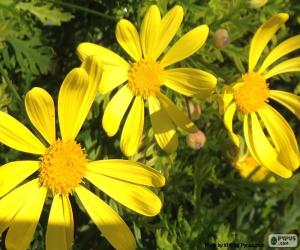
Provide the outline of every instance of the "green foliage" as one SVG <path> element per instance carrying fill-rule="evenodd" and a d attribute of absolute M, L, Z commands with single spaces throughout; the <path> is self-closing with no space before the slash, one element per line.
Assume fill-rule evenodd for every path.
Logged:
<path fill-rule="evenodd" d="M 23 40 L 13 37 L 8 37 L 7 42 L 13 47 L 16 59 L 20 66 L 22 71 L 25 71 L 29 70 L 33 75 L 38 75 L 40 71 L 41 74 L 47 74 L 48 69 L 52 58 L 48 55 L 51 55 L 51 49 L 47 47 L 42 47 L 40 42 L 37 38 L 28 40 Z"/>
<path fill-rule="evenodd" d="M 33 77 L 42 74 L 47 74 L 50 67 L 53 55 L 53 51 L 46 43 L 42 33 L 41 27 L 38 21 L 32 18 L 31 15 L 27 15 L 27 13 L 31 13 L 38 17 L 41 22 L 46 25 L 61 25 L 62 22 L 69 21 L 73 16 L 67 12 L 63 12 L 58 8 L 50 4 L 44 4 L 41 2 L 36 1 L 28 2 L 20 2 L 7 0 L 5 1 L 1 1 L 0 6 L 0 55 L 1 61 L 8 70 L 17 72 L 25 78 L 27 89 L 34 78 Z"/>
<path fill-rule="evenodd" d="M 7 108 L 7 107 L 11 101 L 8 93 L 7 84 L 3 78 L 0 84 L 0 109 L 1 111 L 5 111 Z"/>
<path fill-rule="evenodd" d="M 52 4 L 42 4 L 41 6 L 41 3 L 37 1 L 32 1 L 34 2 L 21 2 L 16 5 L 16 9 L 19 10 L 27 11 L 34 15 L 35 16 L 45 25 L 55 25 L 59 26 L 64 22 L 70 21 L 73 17 L 73 15 L 69 13 L 63 12 Z"/>
<path fill-rule="evenodd" d="M 184 7 L 185 15 L 183 23 L 173 43 L 184 33 L 201 24 L 209 24 L 210 32 L 206 44 L 196 54 L 182 62 L 179 66 L 197 68 L 209 71 L 218 77 L 217 93 L 221 91 L 225 86 L 237 80 L 247 68 L 249 41 L 261 23 L 275 13 L 288 12 L 291 16 L 286 26 L 278 34 L 278 39 L 271 40 L 273 47 L 285 37 L 290 37 L 299 33 L 300 3 L 295 0 L 271 0 L 264 6 L 258 9 L 250 8 L 249 1 L 241 0 L 187 0 L 177 1 L 173 0 L 141 1 L 134 0 L 48 1 L 23 1 L 1 0 L 0 8 L 0 109 L 8 112 L 30 127 L 22 102 L 25 93 L 34 86 L 42 86 L 56 99 L 60 85 L 67 72 L 80 64 L 75 52 L 79 43 L 87 41 L 102 44 L 128 59 L 116 41 L 114 32 L 116 23 L 114 19 L 126 18 L 139 26 L 145 11 L 151 4 L 157 3 L 163 14 L 177 2 Z M 184 131 L 178 131 L 180 145 L 177 153 L 170 155 L 163 153 L 154 141 L 149 118 L 145 111 L 145 133 L 141 150 L 132 159 L 146 164 L 162 171 L 167 180 L 166 186 L 157 192 L 164 204 L 161 213 L 152 219 L 135 214 L 96 190 L 97 194 L 119 212 L 134 233 L 137 240 L 138 249 L 185 250 L 203 250 L 208 244 L 237 242 L 252 243 L 264 243 L 266 250 L 269 233 L 295 233 L 300 235 L 300 175 L 298 169 L 291 179 L 285 180 L 278 178 L 275 183 L 264 182 L 254 183 L 247 179 L 242 179 L 232 165 L 236 151 L 227 134 L 214 99 L 204 100 L 192 99 L 201 106 L 202 115 L 195 123 L 206 135 L 207 141 L 204 147 L 198 151 L 191 150 L 186 144 Z M 100 120 L 110 97 L 99 94 L 85 123 L 78 138 L 79 142 L 83 144 L 91 160 L 110 158 L 124 158 L 119 149 L 121 131 L 113 138 L 108 138 L 102 128 Z M 73 199 L 72 204 L 75 217 L 75 239 L 74 250 L 89 249 L 112 249 L 83 210 L 82 206 Z M 270 84 L 276 88 L 300 94 L 300 73 L 275 78 Z M 30 249 L 43 249 L 50 204 L 47 202 Z M 1 164 L 19 159 L 28 159 L 29 155 L 16 152 L 0 144 L 0 158 Z M 230 43 L 222 48 L 215 47 L 215 32 L 220 29 L 228 30 Z M 300 140 L 299 121 L 290 114 L 279 107 L 296 132 L 297 139 Z M 167 95 L 171 97 L 183 111 L 187 112 L 185 98 L 168 90 Z M 5 233 L 0 241 L 0 249 L 5 249 L 3 241 Z M 240 124 L 236 124 L 236 130 L 242 129 Z M 209 249 L 218 249 L 212 245 Z"/>

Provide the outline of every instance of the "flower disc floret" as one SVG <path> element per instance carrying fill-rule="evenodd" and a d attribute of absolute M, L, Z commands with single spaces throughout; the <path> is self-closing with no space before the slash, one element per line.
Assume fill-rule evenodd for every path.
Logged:
<path fill-rule="evenodd" d="M 243 82 L 239 85 L 238 85 L 234 91 L 234 99 L 236 104 L 240 111 L 246 114 L 250 113 L 255 112 L 260 108 L 264 106 L 269 96 L 269 89 L 265 79 L 262 75 L 254 72 L 245 73 L 242 78 Z"/>
<path fill-rule="evenodd" d="M 156 94 L 160 91 L 160 86 L 163 80 L 162 76 L 163 70 L 157 62 L 148 60 L 142 60 L 132 64 L 128 72 L 128 86 L 133 92 L 136 96 L 141 96 L 145 97 L 152 96 Z"/>
<path fill-rule="evenodd" d="M 72 140 L 65 142 L 61 140 L 57 140 L 51 145 L 49 147 L 46 152 L 41 158 L 39 180 L 41 185 L 51 190 L 55 194 L 60 194 L 67 195 L 73 192 L 76 187 L 81 183 L 86 170 L 87 160 L 84 151 L 79 144 Z"/>

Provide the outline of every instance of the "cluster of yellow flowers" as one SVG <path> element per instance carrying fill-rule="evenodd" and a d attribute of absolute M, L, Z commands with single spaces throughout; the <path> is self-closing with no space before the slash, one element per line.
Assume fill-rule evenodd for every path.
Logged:
<path fill-rule="evenodd" d="M 205 25 L 200 25 L 185 34 L 163 54 L 180 27 L 183 17 L 183 9 L 179 6 L 174 7 L 162 17 L 157 6 L 153 5 L 148 10 L 142 22 L 139 33 L 131 22 L 123 19 L 118 22 L 116 29 L 116 39 L 133 61 L 128 62 L 110 50 L 98 45 L 86 42 L 79 45 L 77 52 L 82 64 L 68 73 L 61 86 L 58 98 L 58 116 L 60 135 L 56 136 L 55 109 L 53 99 L 47 91 L 37 87 L 30 90 L 25 97 L 25 108 L 31 122 L 45 140 L 40 141 L 30 130 L 10 115 L 0 111 L 0 142 L 16 150 L 40 156 L 38 160 L 14 161 L 0 167 L 0 233 L 8 229 L 5 241 L 7 249 L 26 250 L 32 239 L 47 197 L 53 197 L 46 235 L 46 250 L 71 249 L 73 242 L 74 224 L 70 196 L 76 195 L 93 221 L 112 246 L 117 249 L 135 249 L 135 239 L 129 228 L 116 212 L 97 196 L 87 189 L 86 180 L 117 201 L 134 211 L 146 216 L 153 216 L 159 213 L 162 206 L 160 199 L 151 191 L 143 186 L 162 187 L 165 183 L 165 178 L 161 173 L 145 165 L 128 160 L 113 159 L 109 160 L 90 161 L 84 150 L 75 139 L 80 130 L 98 91 L 102 94 L 106 94 L 123 84 L 109 102 L 103 115 L 102 124 L 108 136 L 114 136 L 119 129 L 122 119 L 126 119 L 122 130 L 120 147 L 122 152 L 128 157 L 137 153 L 143 134 L 145 105 L 148 109 L 155 138 L 159 146 L 168 153 L 176 151 L 178 144 L 176 126 L 192 133 L 199 131 L 190 119 L 162 92 L 166 87 L 186 96 L 205 98 L 213 95 L 217 81 L 215 76 L 200 69 L 168 67 L 190 56 L 204 45 L 210 29 Z M 259 60 L 268 43 L 278 30 L 288 20 L 288 14 L 281 13 L 274 16 L 262 25 L 255 34 L 250 45 L 248 72 L 218 95 L 220 109 L 224 115 L 224 122 L 235 145 L 239 148 L 241 140 L 245 140 L 249 153 L 248 159 L 235 165 L 247 176 L 259 165 L 264 169 L 253 180 L 261 180 L 271 172 L 285 178 L 290 177 L 295 169 L 299 167 L 299 152 L 296 138 L 291 127 L 279 113 L 269 105 L 269 98 L 283 105 L 300 119 L 300 97 L 286 92 L 269 89 L 268 78 L 287 72 L 300 71 L 300 57 L 284 60 L 273 66 L 279 59 L 300 47 L 300 35 L 288 39 L 276 46 L 264 60 Z M 243 118 L 243 137 L 234 133 L 232 124 L 235 113 L 241 114 Z"/>

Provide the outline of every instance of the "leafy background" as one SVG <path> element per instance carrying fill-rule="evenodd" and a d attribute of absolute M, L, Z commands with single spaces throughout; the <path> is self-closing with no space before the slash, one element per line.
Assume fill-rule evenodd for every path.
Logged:
<path fill-rule="evenodd" d="M 78 44 L 85 41 L 101 44 L 127 57 L 116 42 L 114 33 L 117 20 L 125 18 L 130 20 L 139 27 L 145 11 L 151 4 L 156 3 L 163 14 L 176 3 L 183 6 L 185 13 L 183 24 L 174 40 L 195 26 L 205 23 L 210 26 L 210 34 L 205 46 L 190 58 L 182 62 L 181 66 L 194 67 L 207 70 L 218 76 L 218 92 L 227 84 L 233 83 L 246 69 L 249 46 L 249 41 L 260 24 L 274 14 L 281 12 L 289 12 L 290 18 L 285 27 L 280 30 L 276 39 L 271 41 L 271 48 L 285 38 L 295 35 L 299 32 L 300 15 L 300 3 L 296 0 L 272 0 L 260 8 L 252 8 L 248 0 L 185 0 L 181 1 L 165 0 L 150 1 L 124 0 L 91 0 L 87 1 L 73 0 L 64 1 L 52 0 L 30 0 L 26 1 L 0 0 L 0 109 L 8 112 L 34 130 L 24 112 L 23 99 L 26 92 L 33 86 L 41 86 L 52 94 L 55 100 L 61 83 L 67 72 L 80 64 L 75 52 Z M 254 183 L 249 179 L 243 179 L 231 165 L 237 152 L 226 133 L 215 99 L 204 100 L 194 99 L 200 106 L 202 111 L 201 116 L 195 122 L 205 134 L 207 139 L 205 146 L 199 150 L 194 150 L 186 144 L 186 133 L 179 131 L 180 145 L 176 154 L 168 155 L 161 151 L 154 141 L 148 116 L 145 123 L 145 134 L 140 152 L 131 158 L 154 167 L 163 172 L 167 179 L 166 186 L 158 192 L 164 204 L 162 211 L 158 216 L 151 218 L 143 217 L 132 212 L 95 190 L 106 201 L 123 217 L 134 233 L 137 240 L 138 249 L 161 249 L 172 250 L 205 249 L 205 244 L 238 242 L 251 243 L 264 243 L 267 250 L 267 241 L 269 233 L 295 233 L 300 235 L 300 174 L 297 170 L 292 178 L 285 180 L 277 177 L 275 183 L 264 182 Z M 79 141 L 85 146 L 90 159 L 117 158 L 123 157 L 119 149 L 119 134 L 112 138 L 107 137 L 101 126 L 100 120 L 110 96 L 98 96 L 80 134 Z M 72 202 L 75 219 L 75 243 L 73 249 L 112 249 L 74 198 Z M 300 95 L 300 72 L 277 77 L 271 81 L 272 88 L 281 89 Z M 29 249 L 43 249 L 50 204 L 46 204 L 32 244 Z M 19 159 L 31 159 L 29 155 L 20 153 L 0 145 L 0 164 Z M 221 49 L 215 46 L 215 32 L 220 29 L 227 29 L 231 43 Z M 283 108 L 277 107 L 293 127 L 299 142 L 300 136 L 299 121 Z M 180 107 L 188 113 L 184 97 L 167 92 Z M 0 249 L 4 249 L 5 231 L 0 241 Z M 240 124 L 236 123 L 236 129 L 240 129 Z M 210 249 L 217 249 L 211 245 Z"/>

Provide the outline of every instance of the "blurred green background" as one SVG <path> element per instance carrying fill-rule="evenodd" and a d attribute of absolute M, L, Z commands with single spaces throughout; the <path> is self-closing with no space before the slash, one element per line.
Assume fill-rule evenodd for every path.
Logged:
<path fill-rule="evenodd" d="M 75 51 L 79 43 L 87 41 L 103 45 L 113 50 L 128 59 L 115 40 L 115 25 L 120 18 L 130 19 L 138 28 L 147 8 L 152 4 L 157 4 L 163 14 L 175 4 L 180 4 L 185 10 L 184 21 L 173 43 L 184 33 L 200 24 L 207 24 L 210 29 L 209 37 L 204 47 L 191 57 L 180 63 L 181 66 L 198 68 L 209 71 L 218 77 L 217 92 L 222 91 L 223 87 L 235 81 L 247 67 L 249 45 L 251 38 L 258 27 L 275 13 L 288 12 L 291 18 L 271 42 L 271 48 L 287 37 L 300 34 L 300 2 L 296 0 L 270 0 L 261 7 L 253 6 L 250 0 L 185 0 L 181 1 L 165 0 L 152 1 L 122 0 L 69 0 L 65 1 L 47 0 L 32 0 L 24 1 L 0 0 L 0 109 L 9 113 L 32 129 L 24 110 L 23 99 L 27 91 L 34 86 L 44 87 L 56 101 L 60 85 L 68 71 L 80 64 Z M 164 204 L 160 214 L 152 218 L 147 218 L 132 212 L 95 190 L 98 195 L 109 203 L 124 219 L 134 233 L 137 241 L 138 249 L 162 249 L 169 250 L 218 249 L 212 245 L 208 248 L 208 244 L 237 242 L 250 243 L 264 243 L 263 249 L 268 249 L 268 234 L 273 233 L 294 233 L 300 235 L 300 178 L 299 169 L 288 181 L 277 177 L 273 184 L 266 181 L 255 183 L 248 178 L 243 179 L 231 165 L 238 153 L 226 133 L 216 100 L 212 98 L 207 100 L 192 99 L 201 107 L 201 115 L 194 120 L 198 127 L 206 135 L 206 144 L 199 150 L 193 150 L 186 142 L 186 133 L 179 131 L 180 145 L 177 152 L 171 155 L 162 152 L 155 143 L 148 116 L 145 121 L 145 134 L 140 152 L 131 159 L 145 163 L 163 172 L 167 180 L 166 186 L 158 192 Z M 119 149 L 120 132 L 112 138 L 108 138 L 102 128 L 100 121 L 110 96 L 98 96 L 79 136 L 79 140 L 85 147 L 90 159 L 117 158 L 124 158 Z M 74 250 L 105 249 L 112 249 L 82 208 L 72 199 L 75 221 L 75 237 Z M 300 94 L 300 72 L 273 78 L 270 83 L 272 88 Z M 44 240 L 50 205 L 45 205 L 42 216 L 30 249 L 44 249 Z M 31 156 L 10 149 L 0 144 L 0 164 L 19 159 L 30 159 Z M 291 124 L 299 142 L 300 136 L 299 121 L 285 109 L 278 105 L 278 109 Z M 216 30 L 225 29 L 228 33 L 229 43 L 216 44 Z M 187 113 L 186 99 L 170 91 L 166 93 Z M 0 242 L 0 249 L 4 249 L 4 233 Z M 242 124 L 236 123 L 235 127 L 238 131 Z M 221 249 L 235 249 L 230 247 Z"/>

